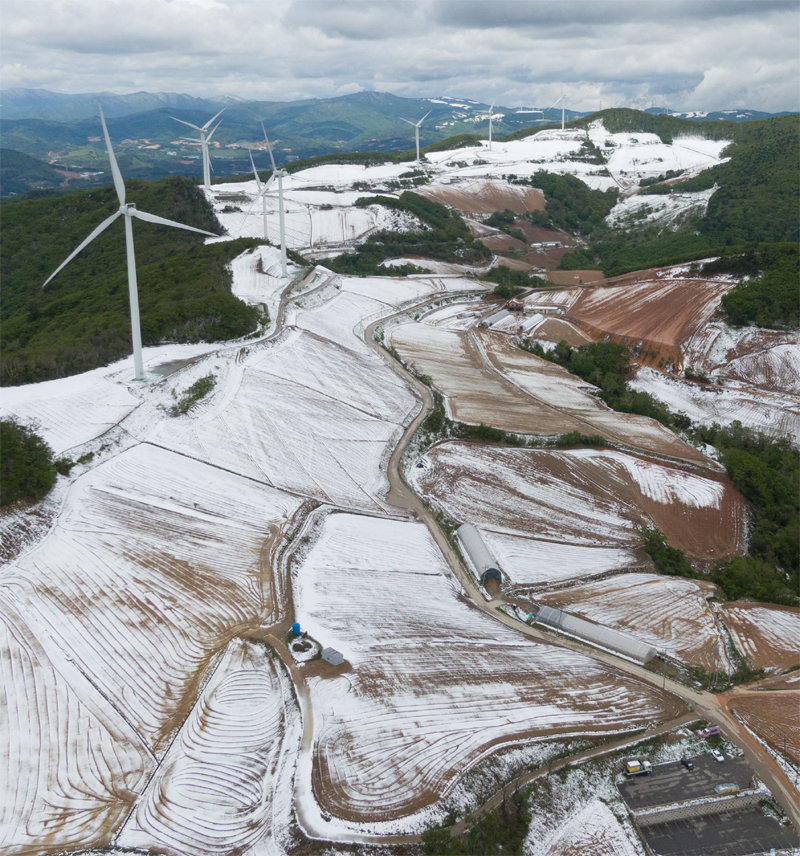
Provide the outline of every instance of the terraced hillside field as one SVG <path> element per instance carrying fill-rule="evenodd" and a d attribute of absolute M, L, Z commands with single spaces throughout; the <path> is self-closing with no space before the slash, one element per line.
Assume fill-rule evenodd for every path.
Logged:
<path fill-rule="evenodd" d="M 718 306 L 722 296 L 735 285 L 732 279 L 696 279 L 676 276 L 658 277 L 617 285 L 610 281 L 609 285 L 583 290 L 579 299 L 569 310 L 568 316 L 595 339 L 609 336 L 628 345 L 641 347 L 640 361 L 648 365 L 661 366 L 668 362 L 681 371 L 684 365 L 681 347 L 711 316 Z"/>
<path fill-rule="evenodd" d="M 688 469 L 616 451 L 584 449 L 556 451 L 488 447 L 449 441 L 429 450 L 409 475 L 421 493 L 455 521 L 472 523 L 486 531 L 498 550 L 498 558 L 515 583 L 541 583 L 561 576 L 559 571 L 533 561 L 542 547 L 525 548 L 527 540 L 621 551 L 617 560 L 609 553 L 597 555 L 601 565 L 597 569 L 588 553 L 574 568 L 577 576 L 609 570 L 618 561 L 629 565 L 634 558 L 631 552 L 640 544 L 639 527 L 655 527 L 666 533 L 668 540 L 698 560 L 711 561 L 734 554 L 743 545 L 746 504 L 727 477 Z"/>
<path fill-rule="evenodd" d="M 700 581 L 665 577 L 652 574 L 631 573 L 617 575 L 595 582 L 573 586 L 558 592 L 540 595 L 541 602 L 562 608 L 602 625 L 625 631 L 687 665 L 700 667 L 709 673 L 734 670 L 725 652 L 725 637 L 706 598 L 716 594 L 713 584 Z"/>
<path fill-rule="evenodd" d="M 465 603 L 427 529 L 420 524 L 336 513 L 325 518 L 321 533 L 293 576 L 296 620 L 316 639 L 341 651 L 347 662 L 338 668 L 321 663 L 307 673 L 314 713 L 313 792 L 323 809 L 349 820 L 387 820 L 408 815 L 440 798 L 466 769 L 495 746 L 525 737 L 624 731 L 679 714 L 681 703 L 647 685 L 575 652 L 529 641 Z M 557 677 L 569 673 L 569 685 Z"/>
<path fill-rule="evenodd" d="M 430 323 L 416 322 L 394 327 L 390 332 L 390 341 L 405 361 L 432 378 L 433 384 L 444 395 L 451 418 L 474 424 L 486 423 L 511 432 L 551 435 L 573 432 L 597 433 L 614 442 L 656 454 L 694 461 L 705 460 L 699 452 L 652 419 L 613 412 L 588 391 L 591 387 L 559 366 L 514 347 L 505 336 L 474 330 L 461 332 L 443 329 Z"/>

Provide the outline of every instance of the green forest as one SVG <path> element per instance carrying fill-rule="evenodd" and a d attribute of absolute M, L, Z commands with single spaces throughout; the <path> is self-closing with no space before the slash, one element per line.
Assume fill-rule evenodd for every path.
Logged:
<path fill-rule="evenodd" d="M 687 219 L 677 230 L 652 224 L 622 230 L 610 227 L 601 221 L 590 225 L 588 248 L 567 253 L 561 263 L 564 269 L 594 266 L 613 276 L 633 270 L 695 260 L 703 257 L 761 246 L 760 253 L 769 261 L 764 245 L 789 242 L 796 243 L 800 237 L 800 132 L 795 115 L 744 123 L 706 122 L 693 124 L 665 115 L 652 116 L 634 111 L 611 111 L 611 115 L 602 114 L 609 131 L 652 131 L 668 142 L 683 133 L 701 132 L 704 136 L 734 140 L 724 153 L 728 161 L 678 184 L 647 186 L 646 193 L 699 191 L 717 185 L 704 216 Z M 771 309 L 765 313 L 777 324 L 792 323 L 783 310 L 778 313 Z M 780 299 L 780 305 L 797 303 L 797 280 L 795 276 L 792 295 Z M 754 321 L 759 311 L 749 310 L 746 317 Z"/>
<path fill-rule="evenodd" d="M 0 464 L 0 506 L 5 506 L 20 500 L 36 501 L 44 497 L 49 491 L 55 482 L 57 472 L 52 451 L 45 441 L 31 428 L 12 419 L 0 420 L 0 448 L 2 452 L 2 460 Z"/>
<path fill-rule="evenodd" d="M 131 341 L 124 231 L 121 219 L 100 235 L 45 288 L 41 285 L 66 257 L 99 223 L 119 208 L 114 190 L 109 187 L 50 199 L 24 200 L 2 207 L 3 240 L 0 249 L 0 268 L 3 273 L 3 298 L 1 312 L 3 361 L 1 384 L 16 385 L 75 374 L 124 357 L 131 352 Z M 235 298 L 230 291 L 231 276 L 225 264 L 258 241 L 247 239 L 204 245 L 202 235 L 137 221 L 133 225 L 136 253 L 143 345 L 153 345 L 165 341 L 188 342 L 225 340 L 248 334 L 258 328 L 259 312 Z M 137 180 L 126 183 L 128 197 L 139 209 L 217 233 L 220 226 L 200 191 L 188 179 L 172 178 L 149 184 Z"/>

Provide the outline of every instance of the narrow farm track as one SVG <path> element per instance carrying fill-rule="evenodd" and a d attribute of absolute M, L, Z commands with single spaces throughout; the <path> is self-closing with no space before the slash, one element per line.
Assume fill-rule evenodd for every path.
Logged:
<path fill-rule="evenodd" d="M 368 345 L 381 354 L 393 370 L 409 384 L 422 401 L 421 410 L 407 427 L 390 459 L 387 473 L 390 485 L 387 501 L 409 512 L 426 525 L 443 554 L 452 572 L 476 607 L 491 615 L 498 621 L 532 639 L 552 645 L 559 645 L 599 660 L 647 683 L 677 696 L 697 715 L 721 725 L 725 735 L 739 746 L 755 770 L 787 812 L 796 828 L 800 830 L 800 794 L 779 765 L 728 707 L 729 698 L 694 689 L 652 672 L 627 660 L 561 636 L 557 637 L 511 618 L 498 608 L 507 604 L 502 597 L 487 603 L 471 574 L 467 572 L 436 520 L 434 514 L 413 491 L 402 475 L 400 461 L 415 431 L 434 406 L 430 390 L 385 351 L 373 338 L 375 328 L 393 317 L 389 316 L 370 325 L 364 333 Z M 382 838 L 387 843 L 394 839 Z"/>

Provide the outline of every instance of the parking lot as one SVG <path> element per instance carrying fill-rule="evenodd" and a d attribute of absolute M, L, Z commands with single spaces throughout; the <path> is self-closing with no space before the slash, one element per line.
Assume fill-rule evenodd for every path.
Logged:
<path fill-rule="evenodd" d="M 790 849 L 797 846 L 800 842 L 792 827 L 782 826 L 774 819 L 765 815 L 757 806 L 730 813 L 705 816 L 650 826 L 641 830 L 649 847 L 660 856 L 742 856 L 755 853 L 768 853 L 772 849 Z"/>
<path fill-rule="evenodd" d="M 664 805 L 715 795 L 714 786 L 725 783 L 735 783 L 741 790 L 750 787 L 754 773 L 744 757 L 726 758 L 723 762 L 718 762 L 709 753 L 690 757 L 695 769 L 689 771 L 678 761 L 654 766 L 651 774 L 632 777 L 618 784 L 619 791 L 630 809 L 637 810 L 653 806 Z"/>

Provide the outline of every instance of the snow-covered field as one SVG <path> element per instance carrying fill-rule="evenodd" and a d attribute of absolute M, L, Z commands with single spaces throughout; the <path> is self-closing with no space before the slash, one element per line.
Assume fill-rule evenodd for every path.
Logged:
<path fill-rule="evenodd" d="M 638 638 L 674 658 L 692 666 L 700 666 L 708 672 L 733 670 L 725 652 L 724 637 L 705 597 L 715 594 L 713 584 L 678 578 L 667 578 L 653 574 L 623 574 L 577 586 L 552 594 L 540 595 L 542 602 L 562 608 L 602 625 L 630 632 Z"/>
<path fill-rule="evenodd" d="M 464 603 L 427 529 L 421 524 L 336 513 L 326 518 L 320 536 L 294 575 L 295 617 L 313 638 L 342 652 L 347 663 L 340 667 L 321 666 L 307 678 L 314 711 L 314 760 L 312 784 L 317 797 L 329 812 L 351 821 L 401 818 L 439 799 L 466 767 L 488 752 L 491 746 L 528 735 L 617 731 L 675 714 L 676 704 L 651 688 L 573 652 L 531 642 Z M 555 678 L 566 671 L 570 674 L 569 687 Z"/>
<path fill-rule="evenodd" d="M 646 392 L 665 404 L 672 412 L 685 414 L 695 423 L 709 425 L 715 422 L 726 427 L 736 420 L 755 430 L 778 437 L 800 437 L 800 395 L 767 391 L 748 386 L 728 382 L 724 386 L 696 383 L 671 376 L 646 367 L 640 367 L 635 378 L 629 382 L 633 389 Z"/>
<path fill-rule="evenodd" d="M 616 227 L 627 227 L 654 223 L 662 225 L 676 224 L 690 213 L 698 215 L 704 214 L 710 198 L 715 191 L 714 187 L 704 191 L 665 195 L 636 195 L 623 198 L 615 206 L 606 219 L 609 225 Z"/>
<path fill-rule="evenodd" d="M 741 498 L 726 479 L 615 451 L 586 449 L 563 451 L 510 449 L 449 442 L 431 448 L 408 474 L 416 488 L 457 522 L 468 522 L 495 533 L 585 547 L 605 547 L 619 552 L 599 553 L 600 567 L 607 571 L 609 563 L 626 562 L 630 550 L 640 544 L 639 527 L 658 527 L 691 555 L 706 558 L 734 553 L 743 537 L 745 507 Z M 516 542 L 498 544 L 505 553 L 504 569 L 516 582 L 564 578 L 565 573 L 530 566 L 531 555 Z M 580 561 L 575 566 L 581 576 L 593 572 Z"/>
<path fill-rule="evenodd" d="M 722 619 L 728 629 L 739 652 L 745 656 L 753 667 L 771 670 L 800 665 L 800 609 L 737 601 L 721 604 L 719 610 Z"/>
<path fill-rule="evenodd" d="M 116 839 L 122 847 L 156 848 L 191 856 L 216 856 L 221 853 L 240 853 L 258 843 L 260 852 L 283 853 L 282 842 L 276 841 L 290 824 L 292 777 L 301 727 L 298 712 L 292 701 L 292 687 L 282 668 L 261 644 L 233 639 L 216 664 L 199 698 Z"/>

